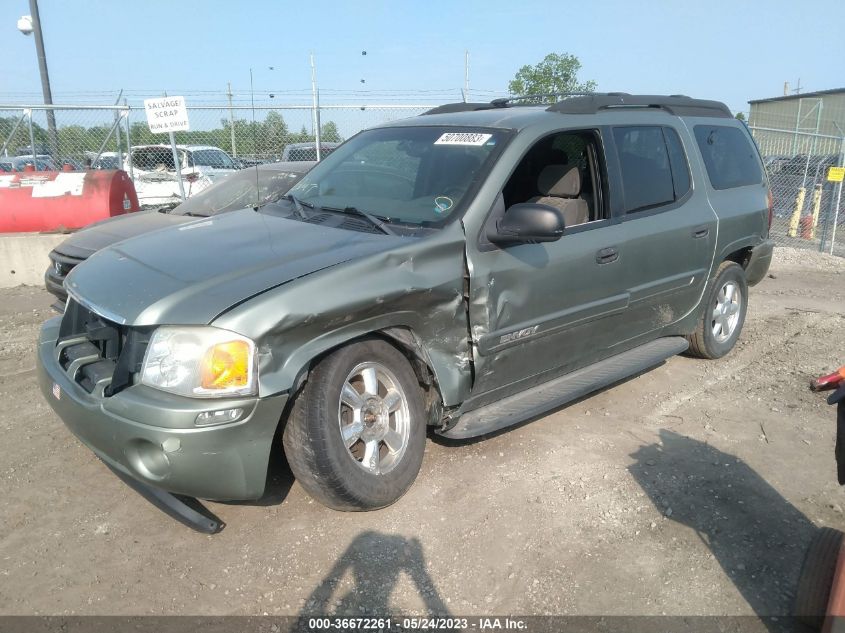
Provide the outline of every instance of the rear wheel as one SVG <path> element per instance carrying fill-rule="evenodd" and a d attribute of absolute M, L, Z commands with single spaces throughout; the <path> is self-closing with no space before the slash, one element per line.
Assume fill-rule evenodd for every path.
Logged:
<path fill-rule="evenodd" d="M 748 286 L 743 268 L 734 262 L 725 260 L 720 266 L 707 291 L 702 318 L 696 331 L 687 337 L 690 344 L 689 353 L 700 358 L 713 359 L 722 357 L 732 350 L 742 330 L 747 310 Z"/>
<path fill-rule="evenodd" d="M 425 412 L 420 388 L 413 370 L 405 357 L 396 349 L 384 341 L 373 339 L 347 346 L 329 355 L 314 367 L 305 386 L 294 404 L 283 435 L 285 453 L 294 475 L 309 494 L 329 507 L 340 510 L 368 510 L 387 506 L 403 495 L 413 482 L 421 466 L 425 442 Z"/>

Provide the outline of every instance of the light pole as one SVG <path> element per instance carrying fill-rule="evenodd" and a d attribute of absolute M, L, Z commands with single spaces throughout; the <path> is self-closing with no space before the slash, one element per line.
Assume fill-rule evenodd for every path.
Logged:
<path fill-rule="evenodd" d="M 52 105 L 52 99 L 41 25 L 37 0 L 29 0 L 31 16 L 24 16 L 18 20 L 18 29 L 26 36 L 34 33 L 44 102 L 48 106 Z M 51 108 L 46 110 L 49 143 L 51 155 L 54 160 L 58 160 L 58 139 L 54 112 Z M 33 153 L 36 153 L 33 146 Z"/>

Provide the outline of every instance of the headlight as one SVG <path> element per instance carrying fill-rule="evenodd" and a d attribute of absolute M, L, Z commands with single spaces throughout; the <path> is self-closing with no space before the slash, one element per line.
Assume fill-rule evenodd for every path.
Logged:
<path fill-rule="evenodd" d="M 232 332 L 212 327 L 184 327 L 162 326 L 154 332 L 146 351 L 141 372 L 141 383 L 155 388 L 181 395 L 193 397 L 214 397 L 252 395 L 257 394 L 257 370 L 255 360 L 255 346 L 252 340 Z"/>

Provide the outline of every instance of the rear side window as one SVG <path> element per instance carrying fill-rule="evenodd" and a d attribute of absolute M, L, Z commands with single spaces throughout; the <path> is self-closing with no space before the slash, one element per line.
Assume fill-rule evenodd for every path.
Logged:
<path fill-rule="evenodd" d="M 762 183 L 762 173 L 756 151 L 747 135 L 741 130 L 735 127 L 712 125 L 697 125 L 693 130 L 711 183 L 714 189 L 720 190 Z"/>
<path fill-rule="evenodd" d="M 630 127 L 616 127 L 613 131 L 621 168 L 625 203 L 625 212 L 630 213 L 670 203 L 676 199 L 669 154 L 663 130 L 660 126 L 634 126 Z"/>

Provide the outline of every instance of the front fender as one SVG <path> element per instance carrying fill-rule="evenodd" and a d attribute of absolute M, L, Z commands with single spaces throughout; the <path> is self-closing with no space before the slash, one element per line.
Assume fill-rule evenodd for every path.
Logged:
<path fill-rule="evenodd" d="M 213 324 L 244 334 L 256 341 L 258 349 L 260 395 L 265 396 L 295 389 L 299 378 L 315 358 L 354 339 L 388 328 L 405 328 L 413 332 L 434 375 L 446 406 L 458 405 L 466 398 L 471 387 L 472 371 L 466 308 L 463 293 L 463 254 L 465 245 L 462 229 L 455 223 L 434 236 L 412 240 L 398 248 L 337 265 L 300 278 L 251 299 L 219 317 Z"/>

